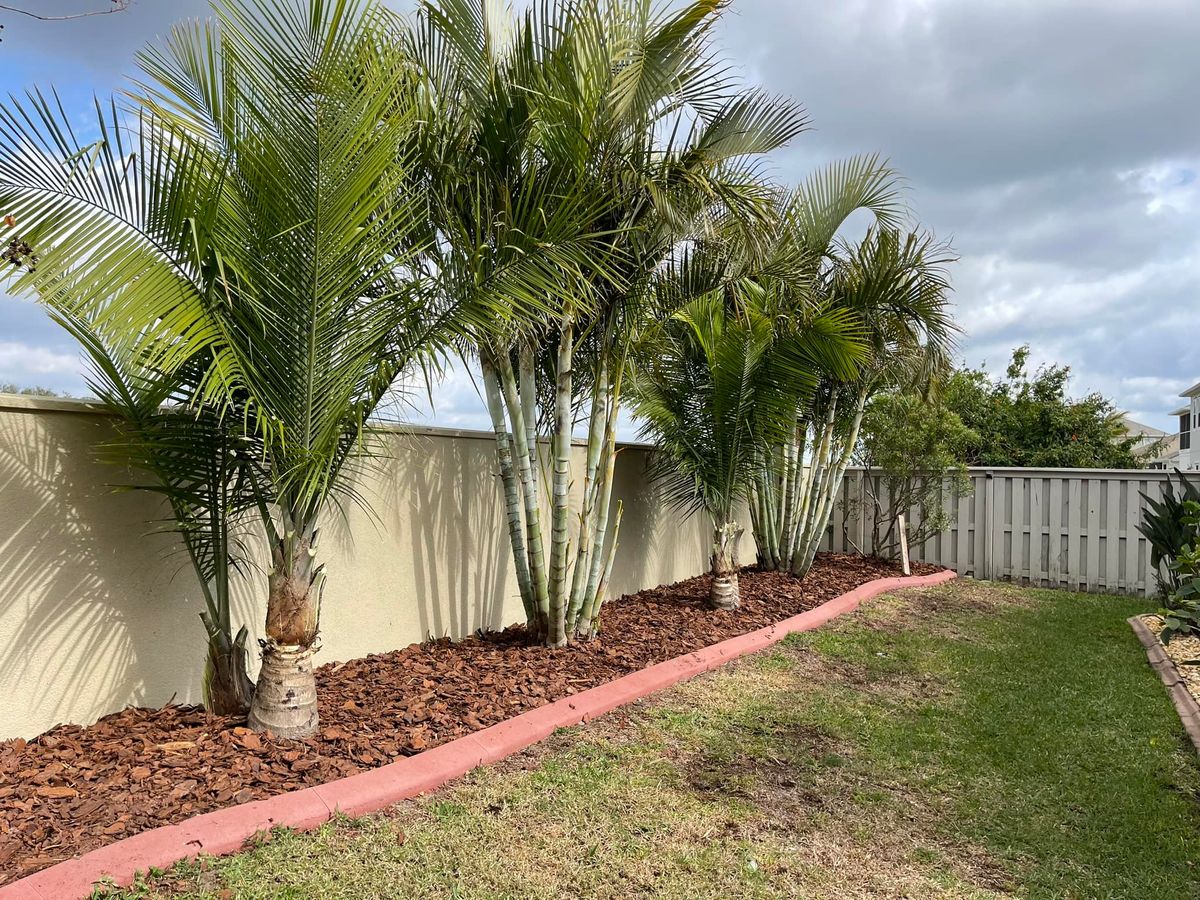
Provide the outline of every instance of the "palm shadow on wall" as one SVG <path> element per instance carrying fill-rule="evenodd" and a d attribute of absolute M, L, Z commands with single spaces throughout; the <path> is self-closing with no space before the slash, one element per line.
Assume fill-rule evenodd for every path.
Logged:
<path fill-rule="evenodd" d="M 670 583 L 705 572 L 708 537 L 704 515 L 686 513 L 667 506 L 658 487 L 653 482 L 650 470 L 652 450 L 642 447 L 623 447 L 618 452 L 614 476 L 613 502 L 622 501 L 623 511 L 609 597 L 613 598 L 649 587 Z"/>
<path fill-rule="evenodd" d="M 398 553 L 406 543 L 411 557 L 414 597 L 395 597 L 395 602 L 414 602 L 422 638 L 464 637 L 479 629 L 498 630 L 521 619 L 522 613 L 512 562 L 493 441 L 482 438 L 401 434 L 392 436 L 393 459 L 386 469 L 382 487 L 390 499 L 379 507 L 387 511 L 383 529 L 395 539 Z"/>
<path fill-rule="evenodd" d="M 198 590 L 187 583 L 186 560 L 174 535 L 151 533 L 162 512 L 158 499 L 139 492 L 115 493 L 109 485 L 120 482 L 122 473 L 96 462 L 92 447 L 113 434 L 106 420 L 90 413 L 0 414 L 0 620 L 4 645 L 0 658 L 0 692 L 11 698 L 9 715 L 0 715 L 0 738 L 41 731 L 61 721 L 83 722 L 130 704 L 160 704 L 177 694 L 185 700 L 198 684 L 202 665 L 202 631 L 196 616 L 201 607 Z"/>

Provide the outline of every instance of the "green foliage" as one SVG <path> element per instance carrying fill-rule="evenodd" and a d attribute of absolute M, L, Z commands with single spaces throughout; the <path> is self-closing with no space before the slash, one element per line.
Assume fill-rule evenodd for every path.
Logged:
<path fill-rule="evenodd" d="M 663 452 L 657 473 L 669 486 L 668 497 L 682 507 L 706 509 L 720 526 L 731 520 L 736 504 L 748 497 L 756 475 L 762 471 L 767 449 L 783 441 L 793 428 L 796 398 L 812 391 L 823 371 L 851 372 L 864 355 L 855 322 L 836 310 L 810 318 L 806 328 L 795 327 L 783 336 L 776 331 L 770 314 L 752 305 L 730 308 L 718 290 L 688 304 L 646 342 L 634 375 L 635 410 L 643 421 L 642 434 L 654 440 Z"/>
<path fill-rule="evenodd" d="M 856 461 L 866 469 L 865 486 L 873 507 L 872 554 L 893 557 L 898 549 L 898 517 L 915 508 L 921 512 L 917 521 L 906 521 L 908 542 L 915 546 L 947 526 L 949 517 L 943 502 L 946 495 L 959 496 L 971 490 L 965 460 L 979 439 L 975 432 L 965 426 L 957 415 L 935 397 L 911 391 L 893 391 L 875 396 L 866 406 Z"/>
<path fill-rule="evenodd" d="M 1149 541 L 1151 565 L 1159 576 L 1159 590 L 1167 595 L 1179 584 L 1172 565 L 1182 549 L 1188 544 L 1190 535 L 1185 520 L 1187 513 L 1185 504 L 1189 501 L 1200 502 L 1200 486 L 1192 482 L 1177 469 L 1175 474 L 1180 483 L 1181 493 L 1177 495 L 1170 475 L 1168 475 L 1161 499 L 1153 498 L 1143 492 L 1141 496 L 1146 503 L 1138 529 Z"/>
<path fill-rule="evenodd" d="M 55 398 L 63 395 L 51 389 L 40 386 L 23 386 L 13 383 L 0 383 L 0 393 L 5 393 L 25 396 L 44 397 Z"/>
<path fill-rule="evenodd" d="M 1028 345 L 1016 348 L 1003 378 L 994 378 L 984 369 L 963 369 L 954 373 L 945 387 L 945 402 L 981 439 L 968 459 L 971 465 L 990 466 L 1089 468 L 1141 468 L 1145 464 L 1134 451 L 1137 439 L 1128 435 L 1112 402 L 1095 392 L 1077 400 L 1067 396 L 1070 367 L 1056 365 L 1040 367 L 1031 377 L 1027 372 Z"/>
<path fill-rule="evenodd" d="M 231 575 L 246 568 L 249 558 L 241 533 L 246 513 L 258 513 L 270 499 L 266 492 L 262 445 L 243 431 L 244 408 L 224 417 L 209 403 L 188 409 L 189 383 L 187 376 L 173 379 L 143 368 L 127 344 L 107 342 L 90 321 L 64 312 L 54 312 L 51 316 L 78 340 L 90 362 L 89 388 L 114 415 L 117 436 L 99 447 L 102 460 L 150 476 L 131 487 L 161 495 L 168 503 L 173 517 L 163 527 L 180 535 L 206 606 L 200 617 L 209 638 L 202 689 L 206 709 L 221 715 L 245 714 L 252 692 L 246 669 L 247 627 L 234 631 L 231 606 Z"/>
<path fill-rule="evenodd" d="M 1183 514 L 1181 522 L 1185 542 L 1176 552 L 1170 567 L 1174 582 L 1174 587 L 1165 609 L 1160 612 L 1164 622 L 1160 637 L 1164 644 L 1179 635 L 1200 635 L 1200 501 L 1189 499 L 1182 502 Z"/>

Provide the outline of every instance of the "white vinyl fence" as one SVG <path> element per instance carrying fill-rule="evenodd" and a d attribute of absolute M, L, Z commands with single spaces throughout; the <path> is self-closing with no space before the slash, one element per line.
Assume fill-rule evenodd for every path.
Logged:
<path fill-rule="evenodd" d="M 1151 569 L 1149 544 L 1137 529 L 1145 502 L 1141 494 L 1157 499 L 1162 496 L 1168 473 L 1150 470 L 975 468 L 968 470 L 974 490 L 959 497 L 947 489 L 942 502 L 951 520 L 949 527 L 910 549 L 913 559 L 954 568 L 958 573 L 982 579 L 1002 580 L 1082 591 L 1150 595 L 1158 589 L 1156 575 Z M 869 549 L 870 510 L 864 510 L 864 472 L 849 470 L 822 549 L 847 552 Z M 920 522 L 919 509 L 907 512 L 913 524 Z"/>

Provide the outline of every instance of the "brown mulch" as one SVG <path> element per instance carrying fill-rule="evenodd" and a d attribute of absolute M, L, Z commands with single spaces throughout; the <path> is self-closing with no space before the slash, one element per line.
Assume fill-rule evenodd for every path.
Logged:
<path fill-rule="evenodd" d="M 334 780 L 391 762 L 653 664 L 758 628 L 813 607 L 867 581 L 900 573 L 894 564 L 851 556 L 822 555 L 803 582 L 780 573 L 745 569 L 741 574 L 742 608 L 732 612 L 706 611 L 707 575 L 626 596 L 604 605 L 600 639 L 558 650 L 528 645 L 521 628 L 456 643 L 439 640 L 319 668 L 320 734 L 305 740 L 279 740 L 247 730 L 242 720 L 211 716 L 198 707 L 129 708 L 89 726 L 61 725 L 28 742 L 20 738 L 0 743 L 0 884 L 138 832 L 212 810 Z M 937 567 L 917 565 L 915 574 L 938 571 Z"/>

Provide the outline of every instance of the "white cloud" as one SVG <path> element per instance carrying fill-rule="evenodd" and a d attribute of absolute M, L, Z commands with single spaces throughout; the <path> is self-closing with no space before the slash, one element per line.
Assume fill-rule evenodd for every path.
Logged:
<path fill-rule="evenodd" d="M 78 376 L 82 364 L 76 355 L 56 352 L 45 348 L 14 341 L 0 341 L 0 381 L 21 383 L 30 376 L 63 375 L 68 376 Z"/>

